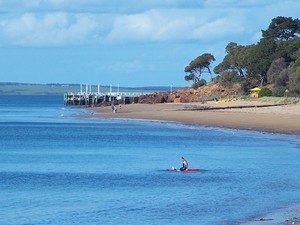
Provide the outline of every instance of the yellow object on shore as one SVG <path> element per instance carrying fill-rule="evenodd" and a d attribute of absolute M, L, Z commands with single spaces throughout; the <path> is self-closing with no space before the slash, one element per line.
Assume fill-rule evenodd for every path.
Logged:
<path fill-rule="evenodd" d="M 261 90 L 261 88 L 256 87 L 251 89 L 250 88 L 250 92 L 251 92 L 249 96 L 254 98 L 258 98 L 259 94 L 259 93 Z"/>
<path fill-rule="evenodd" d="M 215 103 L 218 104 L 228 102 L 232 102 L 237 100 L 237 98 L 232 98 L 230 99 L 221 99 L 216 101 Z"/>

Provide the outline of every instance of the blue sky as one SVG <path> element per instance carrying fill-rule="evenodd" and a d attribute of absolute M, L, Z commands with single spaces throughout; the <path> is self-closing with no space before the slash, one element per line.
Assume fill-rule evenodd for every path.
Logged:
<path fill-rule="evenodd" d="M 280 16 L 298 18 L 300 10 L 300 0 L 294 0 L 0 0 L 0 82 L 49 83 L 79 83 L 86 84 L 117 85 L 130 87 L 151 86 L 185 86 L 190 85 L 184 79 L 184 67 L 188 65 L 191 60 L 200 55 L 207 52 L 213 54 L 216 59 L 212 66 L 216 66 L 223 59 L 226 45 L 232 41 L 242 45 L 255 44 L 261 37 L 261 30 L 267 28 L 273 18 Z M 208 74 L 203 77 L 208 78 Z"/>

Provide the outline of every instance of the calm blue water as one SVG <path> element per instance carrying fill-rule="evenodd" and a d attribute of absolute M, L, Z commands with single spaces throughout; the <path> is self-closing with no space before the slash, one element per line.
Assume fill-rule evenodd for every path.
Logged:
<path fill-rule="evenodd" d="M 179 123 L 139 120 L 111 119 L 86 119 L 70 118 L 72 114 L 84 113 L 63 105 L 62 96 L 38 96 L 34 97 L 0 96 L 0 225 L 59 224 L 63 225 L 76 224 L 190 224 L 233 224 L 256 214 L 267 212 L 300 201 L 300 157 L 299 136 L 271 134 L 257 132 L 183 125 Z M 180 156 L 185 156 L 191 167 L 205 169 L 199 173 L 178 173 L 165 171 L 172 166 L 181 167 Z"/>

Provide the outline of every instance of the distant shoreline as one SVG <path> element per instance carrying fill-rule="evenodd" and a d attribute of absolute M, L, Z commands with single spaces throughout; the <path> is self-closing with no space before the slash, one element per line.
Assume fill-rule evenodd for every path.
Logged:
<path fill-rule="evenodd" d="M 92 92 L 98 92 L 98 86 L 94 84 L 90 85 L 85 84 L 81 86 L 81 84 L 52 83 L 43 84 L 37 83 L 29 83 L 7 82 L 0 82 L 0 95 L 16 95 L 20 96 L 25 95 L 64 95 L 64 93 L 70 92 L 77 93 L 81 91 L 81 88 L 84 92 L 87 89 Z M 146 92 L 144 93 L 159 91 L 168 91 L 171 87 L 163 86 L 152 86 L 130 87 L 120 87 L 112 86 L 112 90 L 114 91 L 118 90 L 128 92 Z M 99 84 L 102 92 L 110 92 L 110 86 L 103 84 Z M 180 87 L 173 87 L 174 90 Z"/>
<path fill-rule="evenodd" d="M 175 121 L 195 125 L 200 125 L 239 129 L 253 130 L 269 132 L 292 134 L 300 134 L 300 105 L 275 105 L 266 106 L 266 103 L 245 101 L 237 101 L 218 105 L 213 102 L 204 105 L 199 103 L 173 103 L 151 104 L 134 104 L 117 106 L 117 113 L 113 113 L 110 106 L 93 107 L 89 108 L 96 112 L 86 117 L 113 118 L 151 119 L 158 120 Z M 203 110 L 197 110 L 202 108 L 200 107 L 210 107 L 209 109 Z"/>

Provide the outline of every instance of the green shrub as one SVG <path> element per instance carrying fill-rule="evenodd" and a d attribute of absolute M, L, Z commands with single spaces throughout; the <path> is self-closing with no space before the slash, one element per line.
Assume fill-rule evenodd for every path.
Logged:
<path fill-rule="evenodd" d="M 268 96 L 272 96 L 272 91 L 268 88 L 265 87 L 261 88 L 261 89 L 259 93 L 258 97 Z"/>
<path fill-rule="evenodd" d="M 273 90 L 273 96 L 278 97 L 284 97 L 285 96 L 285 92 L 286 88 L 277 88 Z"/>
<path fill-rule="evenodd" d="M 198 88 L 206 85 L 206 80 L 202 79 L 201 80 L 193 84 L 192 87 L 194 89 L 198 89 Z"/>

